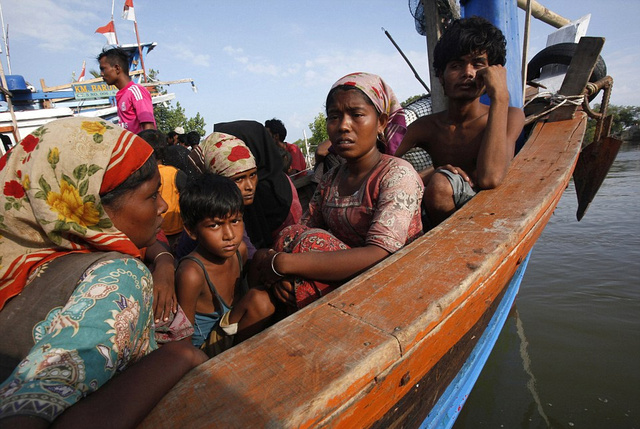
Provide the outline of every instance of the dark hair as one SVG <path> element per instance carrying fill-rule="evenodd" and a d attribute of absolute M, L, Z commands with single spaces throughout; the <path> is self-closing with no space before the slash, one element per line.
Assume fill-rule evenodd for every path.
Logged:
<path fill-rule="evenodd" d="M 437 77 L 441 76 L 449 62 L 460 58 L 465 55 L 478 52 L 487 52 L 489 65 L 504 65 L 506 61 L 506 40 L 502 32 L 495 26 L 484 18 L 474 16 L 470 18 L 456 20 L 445 30 L 434 48 L 434 59 L 433 64 Z"/>
<path fill-rule="evenodd" d="M 138 136 L 145 140 L 153 149 L 157 160 L 160 160 L 164 165 L 165 161 L 165 153 L 168 146 L 168 140 L 166 135 L 160 131 L 155 129 L 147 129 L 139 132 Z"/>
<path fill-rule="evenodd" d="M 180 211 L 185 227 L 193 230 L 199 222 L 208 217 L 211 218 L 215 217 L 224 218 L 231 214 L 244 213 L 244 204 L 241 192 L 237 185 L 231 179 L 209 172 L 194 177 L 190 178 L 184 190 L 180 193 L 179 200 Z"/>
<path fill-rule="evenodd" d="M 188 145 L 189 142 L 187 134 L 178 134 L 178 141 L 181 145 L 182 144 Z"/>
<path fill-rule="evenodd" d="M 275 118 L 265 121 L 265 127 L 269 129 L 273 134 L 278 134 L 281 142 L 285 141 L 287 135 L 287 131 L 282 121 L 278 119 Z"/>
<path fill-rule="evenodd" d="M 170 139 L 173 139 L 174 136 L 178 135 L 178 133 L 172 130 L 167 133 L 167 137 Z"/>
<path fill-rule="evenodd" d="M 283 172 L 288 173 L 292 163 L 292 155 L 285 149 L 281 147 L 277 147 L 278 151 L 282 158 L 283 164 Z"/>
<path fill-rule="evenodd" d="M 152 178 L 158 170 L 157 163 L 155 156 L 152 154 L 139 169 L 134 172 L 123 182 L 115 188 L 105 194 L 99 196 L 103 206 L 108 206 L 114 208 L 119 208 L 120 199 L 127 193 L 136 189 L 144 183 Z"/>
<path fill-rule="evenodd" d="M 120 48 L 116 47 L 110 47 L 105 49 L 98 55 L 97 59 L 99 62 L 102 58 L 106 57 L 108 62 L 111 66 L 119 65 L 123 72 L 128 75 L 129 71 L 129 61 L 130 59 L 128 53 L 124 50 Z"/>
<path fill-rule="evenodd" d="M 186 134 L 187 138 L 188 145 L 192 147 L 198 145 L 200 142 L 200 138 L 201 138 L 200 134 L 196 131 L 191 131 Z"/>

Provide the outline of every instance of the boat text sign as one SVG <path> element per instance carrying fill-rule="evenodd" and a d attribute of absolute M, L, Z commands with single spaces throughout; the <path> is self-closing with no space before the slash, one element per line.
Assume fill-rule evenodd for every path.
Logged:
<path fill-rule="evenodd" d="M 105 97 L 115 96 L 118 90 L 116 86 L 103 83 L 87 83 L 85 84 L 76 84 L 72 85 L 74 93 L 74 98 L 78 100 L 79 99 L 102 98 Z"/>

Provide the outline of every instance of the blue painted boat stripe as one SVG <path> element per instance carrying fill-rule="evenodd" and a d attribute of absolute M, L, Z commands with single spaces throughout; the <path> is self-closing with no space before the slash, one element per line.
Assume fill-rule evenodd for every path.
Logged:
<path fill-rule="evenodd" d="M 503 298 L 491 319 L 487 327 L 469 356 L 456 376 L 449 385 L 424 421 L 420 426 L 421 429 L 446 428 L 451 428 L 470 393 L 482 370 L 497 340 L 516 297 L 530 257 L 531 250 L 516 271 L 509 284 Z"/>

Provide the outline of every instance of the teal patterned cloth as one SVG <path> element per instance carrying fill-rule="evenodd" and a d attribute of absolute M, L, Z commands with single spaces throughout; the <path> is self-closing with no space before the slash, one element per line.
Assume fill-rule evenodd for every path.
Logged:
<path fill-rule="evenodd" d="M 0 418 L 15 415 L 32 415 L 52 421 L 67 408 L 105 384 L 108 380 L 134 362 L 157 348 L 153 333 L 152 296 L 152 277 L 147 268 L 137 259 L 127 258 L 100 262 L 87 270 L 65 306 L 53 308 L 45 320 L 36 325 L 33 332 L 35 345 L 9 378 L 0 385 Z"/>

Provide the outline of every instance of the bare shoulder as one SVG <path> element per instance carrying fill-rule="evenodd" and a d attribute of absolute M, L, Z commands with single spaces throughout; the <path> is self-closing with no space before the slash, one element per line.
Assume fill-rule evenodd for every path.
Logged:
<path fill-rule="evenodd" d="M 242 241 L 238 249 L 242 258 L 242 260 L 245 266 L 246 266 L 247 263 L 249 258 L 248 251 L 248 249 L 244 241 Z"/>
<path fill-rule="evenodd" d="M 197 287 L 200 288 L 205 279 L 204 274 L 201 267 L 195 262 L 192 260 L 186 259 L 181 261 L 176 270 L 175 279 L 177 288 L 193 288 Z"/>
<path fill-rule="evenodd" d="M 412 146 L 423 146 L 428 140 L 430 133 L 436 125 L 438 114 L 433 114 L 421 117 L 412 122 L 408 127 L 404 139 L 412 143 Z"/>
<path fill-rule="evenodd" d="M 418 118 L 409 125 L 407 129 L 407 135 L 411 131 L 419 132 L 423 132 L 434 126 L 440 113 L 434 113 L 429 115 L 423 116 Z"/>

